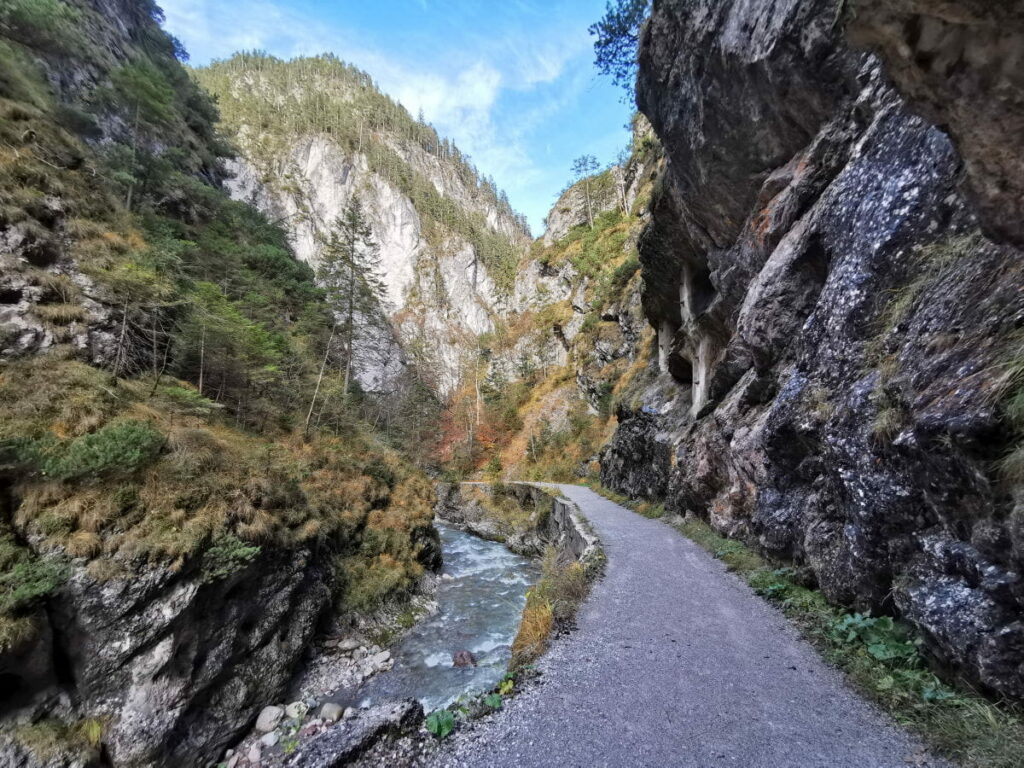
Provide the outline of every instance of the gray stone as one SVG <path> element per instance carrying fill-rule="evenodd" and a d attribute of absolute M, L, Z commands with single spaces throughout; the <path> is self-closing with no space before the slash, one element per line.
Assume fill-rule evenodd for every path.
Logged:
<path fill-rule="evenodd" d="M 266 733 L 260 738 L 260 742 L 263 746 L 272 747 L 278 743 L 280 739 L 280 734 L 276 731 L 273 731 Z"/>
<path fill-rule="evenodd" d="M 266 733 L 275 730 L 285 716 L 285 710 L 278 706 L 271 705 L 266 707 L 262 710 L 257 718 L 255 728 L 262 733 Z"/>
<path fill-rule="evenodd" d="M 369 708 L 353 720 L 335 725 L 300 747 L 287 763 L 290 768 L 338 768 L 346 764 L 354 757 L 367 749 L 384 735 L 399 736 L 414 733 L 423 718 L 423 710 L 417 701 L 409 700 L 401 702 Z"/>
<path fill-rule="evenodd" d="M 308 708 L 304 702 L 300 701 L 294 701 L 287 705 L 284 709 L 285 716 L 292 719 L 298 720 L 304 717 L 308 710 Z"/>
<path fill-rule="evenodd" d="M 333 723 L 338 721 L 343 716 L 343 710 L 341 706 L 334 702 L 326 702 L 321 707 L 319 711 L 319 717 L 326 722 Z"/>

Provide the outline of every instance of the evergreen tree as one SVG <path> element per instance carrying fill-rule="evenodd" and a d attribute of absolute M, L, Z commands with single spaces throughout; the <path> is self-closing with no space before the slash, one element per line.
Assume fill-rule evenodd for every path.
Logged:
<path fill-rule="evenodd" d="M 605 14 L 600 21 L 590 26 L 588 32 L 597 38 L 594 43 L 595 64 L 600 72 L 611 77 L 614 83 L 626 89 L 629 101 L 633 101 L 637 66 L 637 53 L 640 29 L 649 12 L 651 0 L 608 0 Z"/>
<path fill-rule="evenodd" d="M 593 218 L 591 188 L 590 184 L 592 175 L 596 172 L 599 166 L 596 158 L 592 155 L 583 155 L 576 159 L 573 163 L 571 170 L 577 182 L 583 180 L 588 219 L 588 223 L 591 228 L 593 227 Z"/>
<path fill-rule="evenodd" d="M 358 198 L 353 197 L 342 216 L 338 217 L 322 251 L 322 261 L 318 275 L 336 320 L 335 331 L 344 343 L 344 379 L 343 390 L 346 398 L 350 391 L 357 346 L 365 341 L 368 347 L 382 335 L 390 337 L 386 316 L 386 288 L 379 270 L 379 250 Z"/>

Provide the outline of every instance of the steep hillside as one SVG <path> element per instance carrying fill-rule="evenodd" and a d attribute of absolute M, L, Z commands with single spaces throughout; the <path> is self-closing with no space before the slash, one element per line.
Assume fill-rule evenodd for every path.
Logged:
<path fill-rule="evenodd" d="M 316 267 L 333 223 L 352 199 L 360 199 L 370 218 L 396 327 L 405 355 L 440 393 L 449 394 L 460 384 L 477 335 L 493 330 L 493 318 L 512 291 L 517 265 L 529 235 L 525 224 L 490 180 L 482 178 L 458 148 L 379 91 L 369 76 L 331 56 L 283 61 L 260 54 L 241 54 L 196 71 L 199 81 L 217 96 L 222 114 L 245 158 L 231 165 L 234 178 L 229 184 L 235 198 L 250 201 L 285 227 L 300 259 Z M 364 367 L 363 378 L 375 389 L 388 386 L 372 365 Z"/>
<path fill-rule="evenodd" d="M 620 412 L 620 424 L 601 464 L 604 482 L 635 497 L 663 498 L 671 510 L 708 520 L 719 532 L 744 539 L 779 561 L 794 564 L 834 602 L 903 615 L 920 629 L 935 660 L 992 693 L 1024 697 L 1022 606 L 1021 381 L 1024 267 L 1017 227 L 1020 197 L 1013 177 L 1024 151 L 1021 141 L 1021 13 L 972 2 L 919 3 L 823 0 L 775 3 L 664 0 L 656 4 L 641 41 L 638 100 L 665 149 L 668 163 L 651 202 L 651 219 L 640 240 L 644 314 L 658 334 L 659 379 L 645 392 L 643 413 Z M 854 49 L 847 40 L 878 47 L 882 59 Z"/>
<path fill-rule="evenodd" d="M 144 0 L 12 0 L 0 4 L 0 449 L 0 754 L 3 765 L 192 765 L 215 760 L 265 703 L 280 695 L 318 627 L 329 620 L 344 624 L 413 588 L 426 569 L 438 566 L 437 535 L 431 525 L 432 487 L 392 447 L 424 442 L 400 417 L 386 436 L 370 428 L 362 416 L 378 417 L 384 401 L 372 396 L 330 397 L 339 374 L 329 358 L 331 314 L 310 268 L 295 260 L 284 232 L 247 204 L 231 201 L 219 185 L 229 146 L 216 133 L 217 110 L 178 63 L 184 52 L 159 29 L 159 10 Z M 401 415 L 402 391 L 388 399 L 388 412 Z"/>
<path fill-rule="evenodd" d="M 447 413 L 442 450 L 448 468 L 459 474 L 478 472 L 495 477 L 572 481 L 596 473 L 595 458 L 614 427 L 614 406 L 638 408 L 639 383 L 651 378 L 653 337 L 640 308 L 641 282 L 636 248 L 662 153 L 644 117 L 636 116 L 632 142 L 622 162 L 570 186 L 560 195 L 547 219 L 547 229 L 521 261 L 510 307 L 497 321 L 494 332 L 480 337 L 476 366 L 454 398 Z"/>

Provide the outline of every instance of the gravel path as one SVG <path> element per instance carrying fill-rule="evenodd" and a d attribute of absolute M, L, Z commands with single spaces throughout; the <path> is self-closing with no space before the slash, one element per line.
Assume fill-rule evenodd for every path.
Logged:
<path fill-rule="evenodd" d="M 436 766 L 509 767 L 557 766 L 561 768 L 611 766 L 786 768 L 889 768 L 931 765 L 917 743 L 853 693 L 835 670 L 825 665 L 781 615 L 714 559 L 665 524 L 643 518 L 580 486 L 562 486 L 563 493 L 578 504 L 601 538 L 608 558 L 607 571 L 578 615 L 578 630 L 557 642 L 539 664 L 543 681 L 508 701 L 504 709 L 479 726 L 456 734 L 435 756 Z"/>

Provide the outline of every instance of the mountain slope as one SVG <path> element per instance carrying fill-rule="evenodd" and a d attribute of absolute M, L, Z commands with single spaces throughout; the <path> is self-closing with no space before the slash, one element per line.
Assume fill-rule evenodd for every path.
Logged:
<path fill-rule="evenodd" d="M 246 159 L 233 166 L 236 176 L 230 185 L 234 197 L 251 201 L 286 227 L 299 258 L 315 266 L 332 223 L 354 197 L 362 201 L 378 244 L 393 317 L 406 355 L 441 393 L 449 394 L 459 384 L 474 337 L 493 328 L 493 317 L 511 292 L 517 265 L 528 236 L 525 221 L 516 215 L 490 180 L 483 179 L 455 146 L 379 91 L 368 75 L 330 56 L 283 61 L 260 54 L 242 54 L 195 71 L 201 83 L 217 95 L 223 115 Z"/>
<path fill-rule="evenodd" d="M 383 407 L 380 398 L 326 399 L 333 369 L 318 381 L 333 319 L 311 269 L 294 259 L 284 232 L 248 205 L 230 200 L 220 185 L 228 146 L 216 130 L 217 109 L 181 67 L 181 47 L 160 30 L 158 8 L 143 0 L 10 0 L 0 5 L 0 338 L 0 756 L 21 766 L 97 763 L 131 766 L 198 764 L 216 759 L 267 701 L 279 696 L 323 621 L 347 623 L 414 588 L 420 576 L 439 563 L 430 484 L 392 447 L 404 441 L 397 425 L 385 436 L 362 420 Z"/>

